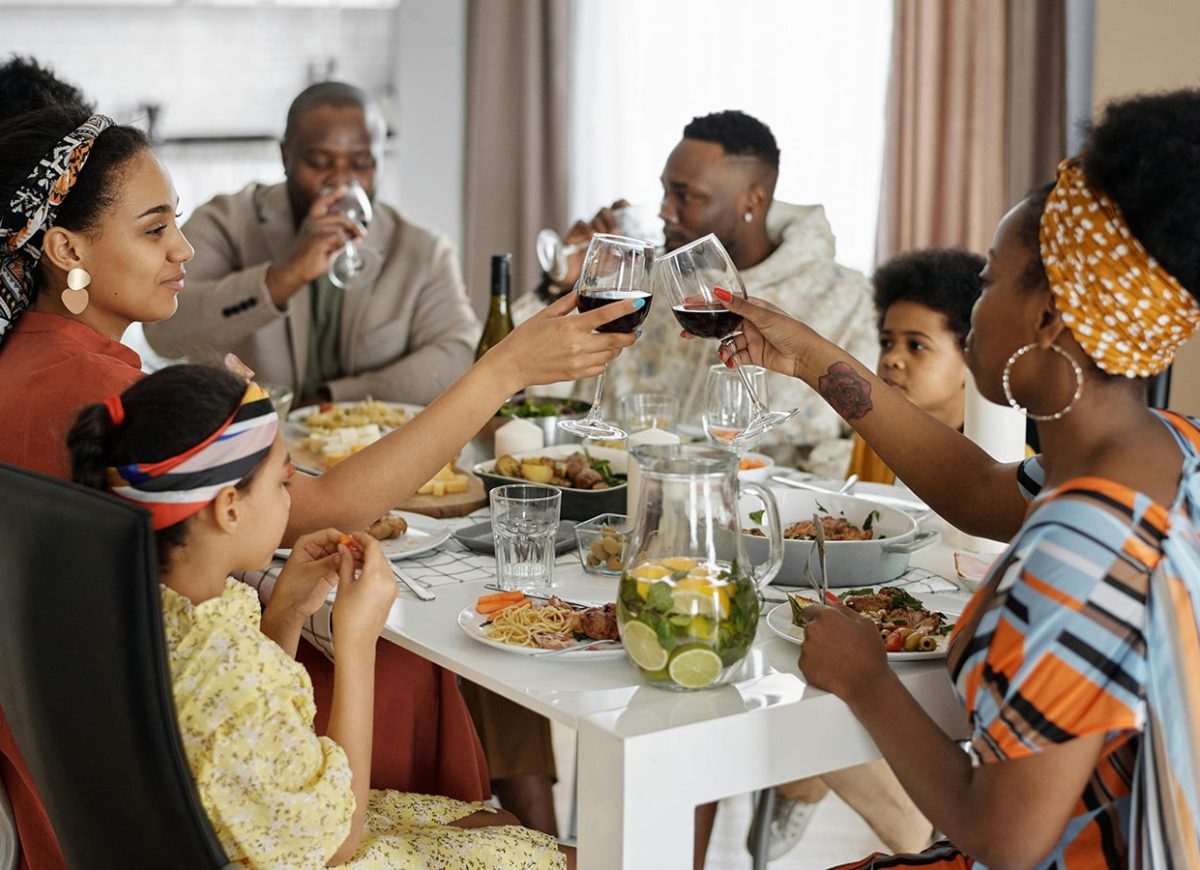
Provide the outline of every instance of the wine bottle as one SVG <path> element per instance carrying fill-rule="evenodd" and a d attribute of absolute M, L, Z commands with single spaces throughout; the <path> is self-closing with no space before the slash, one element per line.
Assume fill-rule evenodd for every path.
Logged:
<path fill-rule="evenodd" d="M 499 343 L 514 327 L 509 307 L 509 294 L 511 267 L 511 254 L 506 253 L 491 256 L 491 296 L 489 312 L 475 355 L 477 361 L 492 347 Z"/>

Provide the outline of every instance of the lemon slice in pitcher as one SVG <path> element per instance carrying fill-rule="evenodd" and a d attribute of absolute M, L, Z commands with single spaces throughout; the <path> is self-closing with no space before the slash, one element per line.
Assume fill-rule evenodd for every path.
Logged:
<path fill-rule="evenodd" d="M 671 660 L 668 669 L 669 677 L 681 687 L 692 689 L 704 688 L 715 682 L 724 667 L 720 657 L 708 647 L 694 647 L 677 652 Z"/>
<path fill-rule="evenodd" d="M 676 582 L 672 595 L 674 612 L 684 614 L 701 615 L 714 619 L 728 617 L 730 609 L 729 592 L 725 585 L 703 578 L 687 577 Z"/>
<path fill-rule="evenodd" d="M 622 628 L 622 640 L 627 653 L 634 663 L 646 671 L 659 671 L 667 664 L 668 654 L 661 646 L 653 629 L 640 621 L 630 621 Z"/>

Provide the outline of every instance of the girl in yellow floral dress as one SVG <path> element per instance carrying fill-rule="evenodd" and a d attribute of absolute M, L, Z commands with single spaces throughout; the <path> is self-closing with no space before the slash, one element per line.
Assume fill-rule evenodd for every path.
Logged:
<path fill-rule="evenodd" d="M 375 646 L 396 594 L 393 576 L 377 542 L 363 533 L 346 536 L 331 528 L 298 539 L 265 612 L 251 589 L 229 578 L 232 572 L 265 566 L 283 536 L 289 513 L 288 481 L 294 471 L 266 392 L 226 372 L 202 366 L 174 366 L 144 378 L 119 395 L 84 409 L 69 437 L 76 480 L 148 509 L 157 537 L 164 620 L 178 721 L 201 801 L 231 861 L 248 867 L 293 870 L 331 866 L 366 868 L 557 868 L 573 866 L 573 854 L 547 835 L 521 827 L 510 814 L 447 798 L 369 790 Z M 338 593 L 333 619 L 338 642 L 333 703 L 327 737 L 315 735 L 312 686 L 306 671 L 294 659 L 301 624 L 335 587 Z"/>

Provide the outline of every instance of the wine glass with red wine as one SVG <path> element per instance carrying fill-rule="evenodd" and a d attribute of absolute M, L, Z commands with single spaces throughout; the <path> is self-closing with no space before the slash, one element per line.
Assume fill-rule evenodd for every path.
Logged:
<path fill-rule="evenodd" d="M 728 350 L 753 407 L 749 423 L 729 442 L 734 446 L 750 445 L 767 431 L 783 423 L 799 413 L 799 408 L 788 411 L 772 411 L 763 403 L 746 373 L 737 363 L 733 341 L 740 333 L 741 317 L 724 307 L 713 291 L 721 288 L 743 299 L 747 296 L 741 277 L 716 235 L 708 234 L 659 258 L 655 270 L 663 301 L 671 305 L 675 318 L 686 332 L 697 338 L 718 339 Z"/>
<path fill-rule="evenodd" d="M 642 298 L 643 307 L 600 326 L 599 331 L 628 333 L 637 329 L 646 318 L 652 301 L 650 275 L 654 257 L 654 246 L 648 242 L 615 235 L 597 234 L 592 237 L 584 261 L 580 278 L 576 285 L 578 310 L 584 312 L 619 301 Z M 581 437 L 618 440 L 626 437 L 626 432 L 601 418 L 604 377 L 603 371 L 598 377 L 592 405 L 587 415 L 581 419 L 559 421 L 559 428 Z"/>

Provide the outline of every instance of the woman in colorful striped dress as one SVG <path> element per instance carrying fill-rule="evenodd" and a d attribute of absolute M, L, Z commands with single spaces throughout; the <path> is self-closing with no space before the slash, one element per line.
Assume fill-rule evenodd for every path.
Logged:
<path fill-rule="evenodd" d="M 844 607 L 811 607 L 800 666 L 809 683 L 837 694 L 853 710 L 918 806 L 947 838 L 919 855 L 869 857 L 853 867 L 1200 867 L 1200 428 L 1194 420 L 1147 408 L 1146 378 L 1163 371 L 1200 321 L 1200 93 L 1192 90 L 1133 99 L 1110 106 L 1079 158 L 1060 163 L 1057 182 L 1015 206 L 997 227 L 967 343 L 967 362 L 984 397 L 1019 408 L 1037 422 L 1043 453 L 1020 464 L 1000 465 L 956 432 L 928 417 L 841 350 L 788 316 L 752 302 L 726 303 L 746 320 L 739 357 L 803 379 L 820 392 L 895 471 L 938 512 L 965 531 L 1011 542 L 970 603 L 952 635 L 948 666 L 969 721 L 968 752 L 939 729 L 891 672 L 873 624 Z"/>

